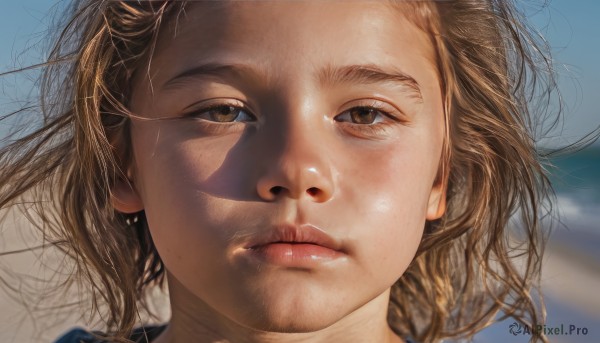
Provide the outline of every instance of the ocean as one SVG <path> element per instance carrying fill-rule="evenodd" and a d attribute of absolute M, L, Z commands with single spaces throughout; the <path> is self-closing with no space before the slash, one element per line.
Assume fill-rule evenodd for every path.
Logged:
<path fill-rule="evenodd" d="M 558 210 L 563 227 L 559 226 L 555 228 L 551 236 L 551 243 L 562 246 L 566 249 L 573 249 L 573 253 L 585 254 L 591 261 L 600 267 L 600 147 L 593 146 L 576 153 L 557 158 L 552 161 L 556 168 L 551 175 L 551 180 L 556 192 Z"/>
<path fill-rule="evenodd" d="M 593 146 L 578 152 L 560 157 L 554 158 L 552 161 L 556 168 L 551 174 L 551 180 L 559 199 L 559 203 L 565 215 L 569 217 L 584 216 L 591 216 L 596 218 L 586 218 L 591 219 L 598 223 L 600 207 L 600 146 Z"/>
<path fill-rule="evenodd" d="M 592 146 L 578 152 L 554 158 L 550 161 L 554 167 L 549 169 L 551 182 L 556 193 L 556 206 L 560 221 L 556 223 L 552 229 L 543 261 L 542 286 L 547 311 L 546 326 L 539 328 L 546 333 L 550 342 L 565 343 L 577 343 L 600 342 L 600 297 L 597 292 L 600 287 L 600 146 Z M 496 343 L 511 342 L 528 342 L 531 336 L 511 318 L 487 328 L 475 336 L 474 342 Z"/>

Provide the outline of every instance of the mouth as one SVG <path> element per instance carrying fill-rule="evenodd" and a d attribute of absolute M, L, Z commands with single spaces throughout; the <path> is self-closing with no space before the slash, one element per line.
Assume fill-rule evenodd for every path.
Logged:
<path fill-rule="evenodd" d="M 271 244 L 287 244 L 296 245 L 301 244 L 318 246 L 332 250 L 342 252 L 342 245 L 340 241 L 334 238 L 321 229 L 311 224 L 291 225 L 293 224 L 283 224 L 281 225 L 276 225 L 270 230 L 262 234 L 257 236 L 244 247 L 247 249 L 258 249 L 259 247 Z"/>
<path fill-rule="evenodd" d="M 245 254 L 252 260 L 264 265 L 264 263 L 286 267 L 305 268 L 303 269 L 313 268 L 324 263 L 336 260 L 343 259 L 346 255 L 341 242 L 317 227 L 311 224 L 294 225 L 285 224 L 274 226 L 272 229 L 256 237 L 245 246 Z"/>

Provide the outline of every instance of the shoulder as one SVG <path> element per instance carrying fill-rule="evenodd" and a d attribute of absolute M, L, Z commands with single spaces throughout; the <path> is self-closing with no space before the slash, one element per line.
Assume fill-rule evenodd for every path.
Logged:
<path fill-rule="evenodd" d="M 100 338 L 96 335 L 102 336 L 104 333 L 96 331 L 92 332 L 87 331 L 82 328 L 74 328 L 67 332 L 53 343 L 109 343 L 109 342 Z M 129 339 L 135 342 L 144 343 L 149 343 L 159 335 L 166 327 L 166 325 L 161 325 L 157 326 L 145 326 L 134 329 Z"/>

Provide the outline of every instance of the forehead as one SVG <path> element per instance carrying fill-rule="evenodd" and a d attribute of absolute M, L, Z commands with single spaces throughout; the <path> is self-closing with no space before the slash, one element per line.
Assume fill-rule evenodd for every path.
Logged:
<path fill-rule="evenodd" d="M 229 44 L 236 44 L 238 48 L 244 43 L 249 46 L 257 45 L 267 52 L 276 53 L 278 46 L 272 44 L 294 43 L 301 49 L 319 48 L 324 53 L 336 49 L 340 52 L 350 53 L 360 49 L 375 49 L 383 53 L 394 48 L 407 52 L 421 53 L 433 63 L 434 52 L 426 33 L 413 24 L 421 19 L 412 2 L 364 1 L 193 1 L 186 4 L 185 9 L 168 20 L 161 33 L 158 48 L 169 46 L 175 41 L 181 41 L 181 46 L 192 45 L 197 48 L 227 48 Z"/>
<path fill-rule="evenodd" d="M 427 33 L 414 24 L 421 18 L 416 18 L 412 2 L 362 1 L 194 1 L 186 4 L 184 9 L 166 20 L 161 30 L 151 65 L 155 72 L 159 70 L 163 74 L 176 74 L 204 60 L 232 62 L 256 66 L 282 77 L 290 70 L 309 72 L 323 65 L 340 65 L 367 64 L 397 67 L 401 69 L 409 68 L 422 70 L 424 65 L 430 71 L 436 68 L 435 51 Z"/>

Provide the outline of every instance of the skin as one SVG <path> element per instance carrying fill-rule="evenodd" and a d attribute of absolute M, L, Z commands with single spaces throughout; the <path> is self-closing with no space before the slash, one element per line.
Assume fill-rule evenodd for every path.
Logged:
<path fill-rule="evenodd" d="M 425 221 L 439 218 L 445 210 L 445 185 L 436 179 L 444 137 L 443 107 L 433 50 L 427 35 L 409 22 L 401 13 L 380 2 L 219 2 L 193 3 L 179 19 L 170 21 L 161 34 L 149 68 L 135 77 L 130 107 L 135 114 L 150 119 L 165 118 L 174 120 L 147 121 L 132 120 L 133 160 L 129 168 L 133 189 L 123 180 L 114 187 L 114 205 L 120 212 L 133 213 L 144 209 L 156 247 L 167 269 L 172 311 L 169 326 L 156 342 L 403 342 L 389 327 L 386 318 L 391 286 L 401 277 L 414 256 L 422 236 Z M 264 231 L 274 224 L 284 222 L 310 222 L 340 241 L 346 254 L 341 258 L 306 270 L 269 265 L 251 266 L 238 257 L 245 237 Z M 418 83 L 419 92 L 404 83 L 354 81 L 340 83 L 320 82 L 317 76 L 322 68 L 372 64 L 386 71 L 402 71 Z M 256 71 L 249 74 L 222 73 L 169 80 L 203 63 L 212 62 L 244 64 Z M 236 117 L 223 115 L 230 122 L 217 122 L 200 108 L 221 101 L 238 106 L 246 105 L 250 108 Z M 387 114 L 373 110 L 375 122 L 388 124 L 379 131 L 369 132 L 367 126 L 374 126 L 357 107 L 379 104 Z"/>

